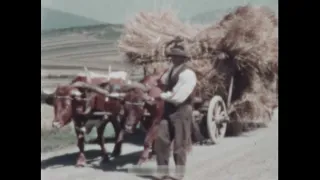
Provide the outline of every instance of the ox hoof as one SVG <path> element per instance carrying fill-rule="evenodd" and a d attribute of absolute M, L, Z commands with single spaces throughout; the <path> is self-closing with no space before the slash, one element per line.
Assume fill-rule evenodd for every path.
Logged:
<path fill-rule="evenodd" d="M 85 154 L 80 154 L 77 160 L 76 167 L 84 167 L 86 164 L 86 159 L 84 155 Z"/>
<path fill-rule="evenodd" d="M 86 164 L 86 162 L 81 160 L 82 161 L 77 161 L 76 166 L 77 167 L 84 167 Z"/>
<path fill-rule="evenodd" d="M 194 145 L 199 146 L 201 146 L 210 145 L 210 141 L 208 140 L 200 140 L 202 141 L 195 142 Z"/>
<path fill-rule="evenodd" d="M 138 160 L 138 165 L 140 165 L 150 159 L 150 155 L 153 153 L 148 151 L 149 150 L 144 150 L 140 157 L 139 162 Z"/>
<path fill-rule="evenodd" d="M 101 162 L 100 160 L 100 164 L 105 164 L 109 162 L 110 162 L 110 157 L 109 159 L 108 155 L 104 155 L 106 156 L 103 156 Z"/>
<path fill-rule="evenodd" d="M 119 157 L 121 155 L 121 151 L 117 150 L 115 150 L 111 153 L 111 157 Z"/>
<path fill-rule="evenodd" d="M 137 164 L 137 165 L 141 165 L 149 160 L 149 156 L 141 156 Z"/>
<path fill-rule="evenodd" d="M 156 159 L 156 155 L 150 155 L 149 158 L 149 160 L 155 160 Z"/>
<path fill-rule="evenodd" d="M 140 166 L 146 162 L 148 160 L 146 159 L 139 159 L 138 163 L 136 164 L 139 166 Z"/>
<path fill-rule="evenodd" d="M 156 155 L 155 152 L 150 152 L 149 155 L 149 159 L 151 160 L 155 160 L 156 159 Z"/>

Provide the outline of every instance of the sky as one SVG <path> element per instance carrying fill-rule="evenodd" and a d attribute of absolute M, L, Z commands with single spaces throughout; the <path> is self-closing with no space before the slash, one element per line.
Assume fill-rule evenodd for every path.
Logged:
<path fill-rule="evenodd" d="M 218 9 L 226 9 L 233 8 L 239 5 L 243 5 L 249 3 L 259 5 L 266 5 L 272 8 L 277 12 L 278 4 L 278 0 L 41 0 L 41 6 L 62 11 L 72 13 L 78 15 L 83 16 L 97 20 L 102 22 L 113 23 L 123 23 L 129 18 L 133 15 L 140 11 L 150 11 L 169 8 L 175 9 L 179 12 L 179 16 L 184 19 L 187 19 L 192 17 L 199 13 L 210 11 Z"/>

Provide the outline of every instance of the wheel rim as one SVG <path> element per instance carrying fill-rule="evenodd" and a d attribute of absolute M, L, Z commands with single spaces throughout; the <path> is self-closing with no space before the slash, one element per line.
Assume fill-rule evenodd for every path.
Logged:
<path fill-rule="evenodd" d="M 212 129 L 215 129 L 215 133 L 214 135 L 216 139 L 219 139 L 223 137 L 225 133 L 226 129 L 226 123 L 222 123 L 217 120 L 223 116 L 224 116 L 225 110 L 220 100 L 214 107 L 214 109 L 212 117 Z"/>
<path fill-rule="evenodd" d="M 226 132 L 227 127 L 227 123 L 225 122 L 220 122 L 225 118 L 227 118 L 227 114 L 226 107 L 223 100 L 220 96 L 215 96 L 211 101 L 209 106 L 208 113 L 207 121 L 208 129 L 210 137 L 213 142 L 214 143 L 218 143 L 218 141 L 224 137 Z"/>

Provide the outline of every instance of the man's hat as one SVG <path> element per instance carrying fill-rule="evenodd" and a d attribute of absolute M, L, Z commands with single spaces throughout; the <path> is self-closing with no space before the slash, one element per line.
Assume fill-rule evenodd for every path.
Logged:
<path fill-rule="evenodd" d="M 183 47 L 174 47 L 170 49 L 166 54 L 167 57 L 177 56 L 179 57 L 190 58 L 186 52 L 185 51 Z"/>

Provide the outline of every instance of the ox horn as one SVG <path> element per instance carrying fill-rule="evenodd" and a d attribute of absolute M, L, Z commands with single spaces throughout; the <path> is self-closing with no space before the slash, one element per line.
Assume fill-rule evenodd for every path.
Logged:
<path fill-rule="evenodd" d="M 111 68 L 110 64 L 108 67 L 108 82 L 110 79 L 110 75 L 112 71 Z"/>
<path fill-rule="evenodd" d="M 87 67 L 85 65 L 84 67 L 84 71 L 85 71 L 88 83 L 91 83 L 91 75 Z"/>

